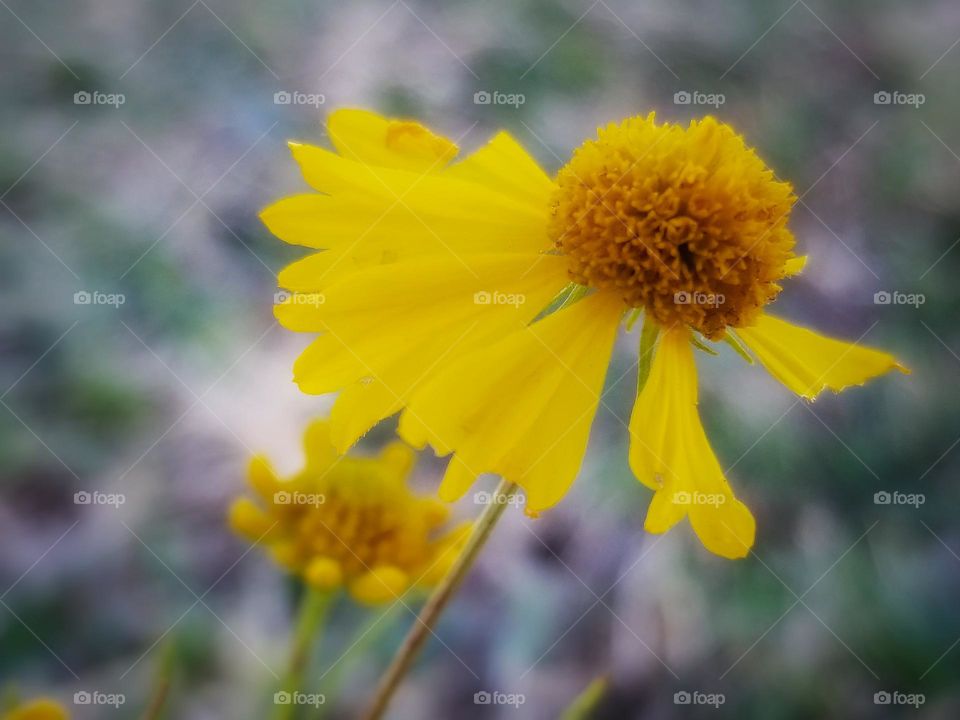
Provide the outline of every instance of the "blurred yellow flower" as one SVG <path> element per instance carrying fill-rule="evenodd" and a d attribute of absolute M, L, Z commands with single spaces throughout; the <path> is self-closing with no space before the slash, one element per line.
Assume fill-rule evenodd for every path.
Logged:
<path fill-rule="evenodd" d="M 638 117 L 608 126 L 580 147 L 554 180 L 548 177 L 514 139 L 501 131 L 485 146 L 455 164 L 456 145 L 419 125 L 358 110 L 339 110 L 329 117 L 327 129 L 336 152 L 292 142 L 290 148 L 314 193 L 285 198 L 262 212 L 262 220 L 282 240 L 322 250 L 288 266 L 278 283 L 294 293 L 275 310 L 282 325 L 296 331 L 321 333 L 294 364 L 294 379 L 307 394 L 341 391 L 330 416 L 333 442 L 342 453 L 379 420 L 401 411 L 400 434 L 417 448 L 430 443 L 438 454 L 454 453 L 439 492 L 444 500 L 460 498 L 481 472 L 495 472 L 523 487 L 531 514 L 550 507 L 566 494 L 581 465 L 618 328 L 625 318 L 645 314 L 641 336 L 640 387 L 629 427 L 631 469 L 654 493 L 645 528 L 661 533 L 686 516 L 706 548 L 725 557 L 744 557 L 755 540 L 754 516 L 732 493 L 699 421 L 693 345 L 710 350 L 705 341 L 726 341 L 751 362 L 750 352 L 787 388 L 810 401 L 826 387 L 836 391 L 901 367 L 891 355 L 818 335 L 763 311 L 781 290 L 780 282 L 804 268 L 786 222 L 796 198 L 731 128 L 710 117 L 681 126 Z"/>
<path fill-rule="evenodd" d="M 430 587 L 440 580 L 455 560 L 469 532 L 469 522 L 441 533 L 449 514 L 448 506 L 433 499 L 415 496 L 405 483 L 416 456 L 411 448 L 398 441 L 387 446 L 377 458 L 339 456 L 330 442 L 328 423 L 315 420 L 305 432 L 306 464 L 302 471 L 289 478 L 279 479 L 264 456 L 251 459 L 248 479 L 257 499 L 242 497 L 234 501 L 229 512 L 230 525 L 236 532 L 255 542 L 263 543 L 277 563 L 302 577 L 308 584 L 325 591 L 344 586 L 359 603 L 376 604 L 395 599 L 413 586 Z"/>
<path fill-rule="evenodd" d="M 10 710 L 5 714 L 0 716 L 0 720 L 68 720 L 68 713 L 62 705 L 51 699 L 45 698 L 40 698 L 19 705 Z"/>

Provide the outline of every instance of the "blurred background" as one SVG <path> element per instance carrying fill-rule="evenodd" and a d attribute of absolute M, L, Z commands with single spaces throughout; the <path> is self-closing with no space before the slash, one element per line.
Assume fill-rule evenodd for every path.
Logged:
<path fill-rule="evenodd" d="M 733 124 L 801 198 L 790 223 L 810 264 L 776 304 L 779 313 L 829 333 L 890 350 L 914 370 L 807 405 L 728 350 L 700 365 L 703 421 L 732 483 L 759 520 L 755 555 L 734 563 L 708 555 L 685 524 L 660 538 L 641 529 L 650 494 L 627 469 L 626 424 L 635 392 L 636 334 L 622 336 L 581 476 L 565 503 L 534 522 L 511 508 L 392 708 L 392 718 L 555 718 L 597 676 L 608 680 L 594 718 L 954 718 L 960 713 L 959 383 L 960 161 L 960 9 L 955 2 L 686 0 L 275 2 L 83 0 L 61 5 L 0 0 L 0 233 L 0 474 L 0 693 L 55 696 L 78 718 L 140 717 L 159 678 L 172 667 L 166 718 L 265 718 L 287 654 L 296 589 L 263 554 L 227 531 L 224 510 L 242 489 L 248 456 L 263 451 L 287 472 L 301 464 L 300 433 L 309 418 L 326 413 L 330 399 L 302 396 L 291 381 L 291 362 L 308 340 L 277 327 L 272 314 L 277 271 L 303 253 L 271 237 L 256 217 L 262 206 L 305 188 L 284 144 L 289 137 L 324 144 L 323 117 L 337 106 L 360 106 L 421 119 L 471 150 L 505 127 L 552 173 L 600 124 L 651 111 L 677 122 L 712 113 Z M 313 674 L 341 673 L 340 691 L 324 708 L 329 717 L 355 717 L 413 618 L 405 606 L 367 611 L 344 602 L 336 607 Z M 424 456 L 415 475 L 422 492 L 434 490 L 444 466 Z M 124 694 L 117 709 L 73 704 L 76 692 Z M 522 694 L 523 705 L 476 705 L 477 692 Z M 392 436 L 390 421 L 365 438 L 360 450 L 373 452 Z M 480 512 L 468 496 L 454 511 L 464 519 Z M 375 639 L 347 653 L 363 630 L 376 626 Z"/>

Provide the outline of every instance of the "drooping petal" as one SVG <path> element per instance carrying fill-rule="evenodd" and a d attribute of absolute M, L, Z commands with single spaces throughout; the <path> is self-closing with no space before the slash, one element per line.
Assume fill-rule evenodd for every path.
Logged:
<path fill-rule="evenodd" d="M 771 374 L 788 388 L 801 397 L 812 400 L 826 387 L 837 393 L 852 385 L 861 385 L 870 379 L 895 369 L 908 374 L 909 370 L 888 353 L 820 335 L 812 331 L 767 314 L 762 314 L 754 326 L 736 329 L 736 333 Z"/>
<path fill-rule="evenodd" d="M 525 491 L 528 510 L 535 513 L 558 502 L 575 479 L 584 455 L 592 421 L 597 408 L 617 328 L 625 309 L 619 298 L 598 293 L 488 345 L 461 356 L 417 390 L 400 420 L 400 435 L 416 446 L 431 444 L 439 455 L 455 452 L 440 490 L 442 499 L 452 500 L 463 494 L 479 473 L 493 472 L 519 484 Z"/>
<path fill-rule="evenodd" d="M 537 256 L 512 253 L 499 255 L 474 255 L 463 258 L 431 257 L 369 268 L 325 289 L 322 304 L 298 304 L 296 295 L 276 309 L 277 316 L 286 328 L 324 333 L 307 348 L 294 365 L 294 379 L 305 393 L 320 394 L 343 389 L 331 413 L 332 439 L 341 453 L 377 421 L 398 411 L 418 384 L 453 358 L 527 325 L 566 284 L 565 264 L 559 256 Z"/>
<path fill-rule="evenodd" d="M 750 511 L 733 495 L 701 425 L 697 408 L 697 377 L 689 331 L 684 327 L 663 332 L 657 346 L 650 373 L 634 407 L 630 422 L 630 466 L 637 478 L 655 491 L 645 522 L 646 530 L 655 533 L 664 532 L 687 515 L 700 541 L 708 550 L 724 557 L 735 558 L 746 556 L 754 541 L 755 523 Z"/>

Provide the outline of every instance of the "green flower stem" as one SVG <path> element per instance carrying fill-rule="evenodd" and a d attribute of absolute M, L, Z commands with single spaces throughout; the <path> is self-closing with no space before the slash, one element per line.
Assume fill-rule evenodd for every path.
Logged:
<path fill-rule="evenodd" d="M 428 636 L 432 632 L 441 614 L 457 591 L 483 548 L 497 522 L 507 507 L 506 499 L 517 491 L 517 485 L 504 479 L 495 492 L 495 500 L 489 504 L 475 524 L 472 532 L 459 557 L 449 572 L 431 594 L 381 680 L 371 705 L 363 720 L 381 720 L 391 699 L 406 674 L 410 669 L 417 654 Z"/>
<path fill-rule="evenodd" d="M 141 720 L 158 720 L 164 716 L 165 705 L 169 696 L 177 658 L 175 642 L 168 640 L 163 647 L 149 700 Z"/>
<path fill-rule="evenodd" d="M 327 672 L 326 676 L 321 679 L 319 691 L 325 696 L 325 703 L 319 706 L 312 716 L 316 720 L 320 720 L 326 716 L 328 709 L 335 706 L 343 678 L 349 676 L 359 662 L 363 661 L 370 649 L 380 641 L 393 625 L 403 607 L 400 603 L 395 603 L 376 620 L 368 625 L 351 647 Z"/>
<path fill-rule="evenodd" d="M 334 593 L 324 592 L 308 587 L 301 598 L 298 617 L 292 644 L 288 668 L 280 686 L 283 692 L 294 693 L 302 688 L 304 674 L 309 663 L 312 651 L 319 640 L 319 630 L 330 604 Z M 276 720 L 289 720 L 295 716 L 297 707 L 294 703 L 276 705 L 274 716 Z"/>
<path fill-rule="evenodd" d="M 170 690 L 170 677 L 162 677 L 157 679 L 147 707 L 143 716 L 143 720 L 158 720 L 162 717 L 164 706 Z"/>

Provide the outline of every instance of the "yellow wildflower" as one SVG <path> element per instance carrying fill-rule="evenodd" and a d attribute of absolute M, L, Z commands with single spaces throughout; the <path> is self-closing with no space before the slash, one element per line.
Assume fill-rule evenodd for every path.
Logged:
<path fill-rule="evenodd" d="M 375 604 L 393 600 L 415 585 L 427 587 L 436 583 L 448 571 L 468 533 L 469 523 L 442 534 L 437 533 L 449 516 L 448 505 L 412 494 L 405 481 L 416 457 L 412 449 L 398 441 L 387 446 L 377 458 L 338 456 L 329 439 L 328 423 L 316 420 L 308 427 L 304 439 L 306 466 L 291 478 L 279 479 L 266 457 L 253 457 L 249 467 L 249 481 L 258 499 L 238 498 L 229 510 L 231 528 L 252 541 L 264 543 L 277 563 L 302 577 L 307 583 L 324 591 L 344 586 L 359 603 Z"/>
<path fill-rule="evenodd" d="M 417 448 L 430 443 L 438 454 L 454 453 L 439 491 L 444 500 L 460 498 L 481 472 L 495 472 L 523 486 L 531 514 L 550 507 L 564 496 L 579 471 L 618 329 L 627 314 L 645 313 L 643 338 L 654 358 L 641 358 L 643 382 L 630 421 L 630 465 L 639 480 L 655 491 L 646 519 L 647 530 L 661 533 L 686 516 L 706 548 L 725 557 L 743 557 L 754 542 L 755 522 L 749 510 L 734 497 L 700 424 L 692 343 L 723 340 L 754 356 L 789 389 L 810 401 L 825 387 L 837 391 L 902 366 L 886 353 L 827 338 L 767 314 L 764 308 L 781 291 L 781 281 L 804 268 L 786 222 L 796 198 L 731 128 L 710 117 L 682 126 L 636 117 L 607 127 L 581 146 L 554 180 L 547 176 L 515 140 L 503 132 L 460 162 L 452 162 L 457 147 L 422 126 L 357 110 L 340 110 L 329 116 L 328 131 L 336 152 L 293 142 L 290 149 L 315 193 L 286 198 L 266 209 L 260 217 L 282 240 L 322 250 L 286 267 L 278 282 L 294 294 L 275 309 L 280 322 L 290 330 L 321 333 L 294 364 L 294 378 L 305 393 L 341 392 L 330 414 L 333 443 L 342 453 L 379 420 L 401 411 L 400 434 Z"/>
<path fill-rule="evenodd" d="M 49 698 L 40 698 L 16 706 L 1 716 L 0 720 L 68 720 L 68 713 L 62 705 Z"/>

